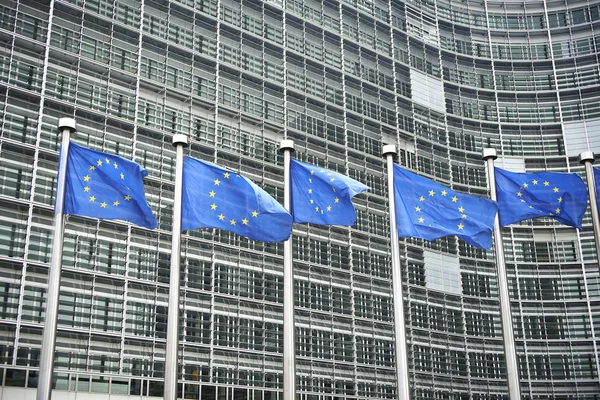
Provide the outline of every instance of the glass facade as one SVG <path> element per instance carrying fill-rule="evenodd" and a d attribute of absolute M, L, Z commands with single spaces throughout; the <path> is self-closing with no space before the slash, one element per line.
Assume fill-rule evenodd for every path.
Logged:
<path fill-rule="evenodd" d="M 371 190 L 355 200 L 359 220 L 354 228 L 294 226 L 295 305 L 297 384 L 301 400 L 394 399 L 396 392 L 387 190 L 381 144 L 397 144 L 399 164 L 459 191 L 488 196 L 482 148 L 493 147 L 501 154 L 497 165 L 531 171 L 584 172 L 577 158 L 582 150 L 600 151 L 600 3 L 592 0 L 547 1 L 437 0 L 2 0 L 0 8 L 0 380 L 5 394 L 36 387 L 46 299 L 59 142 L 58 117 L 77 119 L 77 143 L 134 160 L 150 172 L 146 182 L 147 198 L 160 223 L 153 232 L 124 223 L 67 217 L 55 361 L 55 397 L 64 398 L 73 393 L 162 397 L 165 349 L 175 153 L 170 140 L 176 132 L 190 136 L 189 155 L 218 163 L 248 176 L 282 202 L 283 156 L 276 151 L 282 138 L 295 140 L 296 158 L 344 173 L 370 186 Z M 282 398 L 282 245 L 257 242 L 221 230 L 185 231 L 182 241 L 179 395 L 187 399 L 276 400 Z M 527 221 L 503 229 L 523 399 L 600 399 L 600 277 L 589 209 L 581 232 L 546 219 Z M 409 238 L 400 242 L 412 399 L 491 400 L 508 399 L 494 255 L 451 237 L 429 242 Z"/>

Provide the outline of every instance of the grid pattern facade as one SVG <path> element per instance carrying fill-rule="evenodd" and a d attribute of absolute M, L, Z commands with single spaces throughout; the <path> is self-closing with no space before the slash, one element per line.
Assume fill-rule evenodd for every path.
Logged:
<path fill-rule="evenodd" d="M 501 156 L 500 165 L 518 164 L 527 171 L 583 172 L 576 156 L 583 150 L 600 151 L 596 119 L 600 118 L 600 4 L 596 1 L 524 1 L 268 0 L 2 0 L 0 8 L 0 382 L 7 387 L 36 387 L 46 297 L 59 140 L 57 118 L 68 116 L 77 119 L 77 143 L 134 160 L 150 172 L 146 182 L 147 198 L 160 223 L 153 232 L 124 223 L 69 217 L 66 224 L 55 366 L 57 395 L 66 392 L 162 397 L 174 179 L 173 134 L 184 133 L 192 139 L 187 154 L 242 172 L 282 202 L 282 157 L 276 150 L 283 137 L 296 141 L 296 158 L 344 173 L 370 186 L 370 191 L 355 200 L 359 221 L 351 229 L 296 225 L 294 229 L 297 383 L 301 399 L 392 399 L 396 394 L 387 192 L 381 144 L 397 144 L 399 164 L 460 191 L 488 196 L 482 148 L 495 147 Z M 182 240 L 180 339 L 180 394 L 183 398 L 276 400 L 282 396 L 282 245 L 254 242 L 224 231 L 185 231 Z M 580 232 L 545 219 L 528 221 L 503 229 L 523 399 L 600 399 L 600 279 L 589 213 Z M 431 242 L 409 239 L 400 241 L 412 399 L 506 400 L 507 391 L 494 256 L 450 237 Z"/>

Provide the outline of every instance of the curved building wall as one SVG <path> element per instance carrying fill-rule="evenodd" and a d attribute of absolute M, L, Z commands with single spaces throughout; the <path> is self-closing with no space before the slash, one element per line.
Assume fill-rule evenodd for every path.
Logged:
<path fill-rule="evenodd" d="M 77 118 L 77 143 L 132 159 L 148 170 L 147 198 L 160 223 L 154 232 L 116 221 L 98 221 L 72 216 L 67 218 L 56 350 L 55 398 L 162 396 L 174 178 L 173 134 L 184 133 L 192 139 L 187 154 L 240 171 L 282 201 L 282 157 L 276 150 L 283 137 L 295 140 L 296 158 L 339 171 L 369 185 L 371 190 L 355 199 L 359 220 L 354 228 L 294 226 L 297 385 L 301 400 L 396 398 L 392 297 L 385 169 L 381 154 L 382 144 L 397 144 L 399 164 L 459 191 L 488 196 L 482 148 L 494 147 L 500 155 L 496 165 L 518 171 L 584 172 L 577 159 L 581 151 L 600 151 L 600 3 L 593 1 L 500 1 L 281 0 L 2 0 L 0 4 L 0 378 L 2 397 L 34 389 L 37 379 L 51 245 L 59 137 L 56 124 L 63 115 Z M 282 397 L 282 245 L 253 242 L 222 230 L 184 232 L 180 327 L 180 393 L 183 398 L 276 400 Z M 526 221 L 503 229 L 523 399 L 598 399 L 600 391 L 600 278 L 589 211 L 580 232 L 545 219 Z M 429 242 L 408 238 L 400 242 L 412 399 L 508 399 L 494 255 L 451 237 Z"/>

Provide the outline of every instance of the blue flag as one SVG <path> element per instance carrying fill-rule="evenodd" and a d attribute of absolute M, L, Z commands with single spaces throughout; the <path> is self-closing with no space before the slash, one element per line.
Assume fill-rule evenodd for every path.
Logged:
<path fill-rule="evenodd" d="M 328 225 L 353 226 L 356 221 L 356 212 L 351 200 L 353 196 L 368 189 L 368 187 L 347 176 L 328 170 L 294 160 L 291 160 L 290 170 L 291 180 L 291 205 L 294 222 Z"/>
<path fill-rule="evenodd" d="M 582 221 L 587 205 L 587 190 L 585 184 L 579 175 L 572 173 L 540 172 L 536 173 L 525 173 L 511 172 L 495 167 L 495 176 L 498 202 L 499 206 L 499 220 L 501 226 L 506 226 L 523 220 L 541 217 L 551 217 L 567 225 L 582 229 Z"/>
<path fill-rule="evenodd" d="M 245 177 L 210 163 L 189 157 L 185 157 L 183 168 L 182 219 L 182 230 L 186 230 L 206 228 L 215 228 L 224 229 L 252 239 L 267 242 L 279 242 L 287 240 L 291 236 L 292 224 L 292 217 L 279 203 L 266 192 Z"/>
<path fill-rule="evenodd" d="M 396 218 L 399 237 L 412 237 L 433 240 L 450 235 L 455 235 L 471 245 L 488 250 L 492 244 L 492 231 L 497 209 L 496 203 L 490 199 L 456 192 L 444 186 L 394 165 L 394 194 L 396 209 Z"/>
<path fill-rule="evenodd" d="M 146 201 L 142 178 L 149 174 L 136 163 L 121 157 L 89 149 L 70 142 L 67 160 L 65 197 L 64 202 L 64 213 L 109 220 L 118 219 L 127 221 L 146 228 L 152 229 L 157 227 L 157 221 Z"/>
<path fill-rule="evenodd" d="M 600 168 L 596 168 L 594 167 L 593 169 L 594 175 L 595 189 L 597 206 L 600 213 Z"/>

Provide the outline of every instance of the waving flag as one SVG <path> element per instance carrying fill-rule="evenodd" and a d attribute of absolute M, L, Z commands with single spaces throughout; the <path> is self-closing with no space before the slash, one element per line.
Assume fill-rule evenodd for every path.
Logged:
<path fill-rule="evenodd" d="M 287 240 L 290 236 L 292 228 L 292 217 L 279 203 L 266 192 L 245 177 L 211 163 L 185 156 L 183 167 L 182 220 L 182 230 L 206 228 L 218 228 L 227 230 L 252 239 L 268 242 L 278 242 Z"/>
<path fill-rule="evenodd" d="M 598 209 L 600 212 L 600 168 L 593 168 L 595 186 L 596 194 L 596 200 Z"/>
<path fill-rule="evenodd" d="M 495 173 L 500 225 L 505 226 L 524 220 L 542 217 L 550 217 L 566 225 L 582 228 L 582 221 L 587 205 L 588 194 L 585 184 L 579 175 L 572 173 L 540 172 L 536 173 L 523 173 L 511 172 L 495 167 Z"/>
<path fill-rule="evenodd" d="M 352 203 L 352 197 L 364 191 L 369 190 L 367 186 L 342 174 L 291 159 L 290 171 L 291 181 L 292 214 L 295 222 L 328 225 L 353 226 L 356 221 L 356 212 Z"/>
<path fill-rule="evenodd" d="M 151 229 L 156 228 L 157 222 L 146 200 L 142 178 L 148 173 L 136 163 L 121 157 L 89 149 L 70 142 L 66 170 L 64 209 L 64 213 L 110 220 L 118 219 L 127 221 Z"/>
<path fill-rule="evenodd" d="M 497 206 L 495 202 L 486 198 L 456 192 L 444 186 L 394 165 L 394 189 L 397 227 L 399 237 L 412 237 L 433 240 L 450 235 L 455 235 L 473 246 L 485 249 L 490 249 L 492 242 L 492 232 Z"/>

